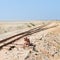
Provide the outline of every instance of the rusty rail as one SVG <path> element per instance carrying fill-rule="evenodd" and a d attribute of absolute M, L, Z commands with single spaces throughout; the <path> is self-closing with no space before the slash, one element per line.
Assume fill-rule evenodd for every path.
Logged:
<path fill-rule="evenodd" d="M 20 37 L 17 38 L 12 40 L 12 41 L 5 43 L 4 44 L 0 46 L 0 49 L 4 48 L 3 47 L 13 43 L 23 37 L 29 35 L 31 35 L 40 31 L 41 31 L 51 28 L 55 27 L 57 26 L 53 26 L 48 28 L 43 28 L 48 25 L 47 23 L 47 25 L 43 25 L 29 30 L 18 34 L 12 36 L 7 38 L 0 41 L 0 43 L 6 42 L 6 41 L 18 36 Z M 23 36 L 20 36 L 21 35 Z"/>

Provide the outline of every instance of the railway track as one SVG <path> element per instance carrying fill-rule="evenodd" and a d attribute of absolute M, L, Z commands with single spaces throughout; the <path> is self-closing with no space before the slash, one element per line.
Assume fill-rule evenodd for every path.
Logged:
<path fill-rule="evenodd" d="M 46 25 L 39 26 L 37 27 L 24 32 L 14 35 L 4 39 L 0 40 L 0 51 L 4 46 L 8 46 L 8 45 L 13 43 L 21 38 L 25 37 L 26 36 L 31 35 L 40 31 L 41 31 L 51 28 L 56 27 L 56 25 L 50 27 L 44 28 L 48 25 L 50 24 L 46 24 Z"/>

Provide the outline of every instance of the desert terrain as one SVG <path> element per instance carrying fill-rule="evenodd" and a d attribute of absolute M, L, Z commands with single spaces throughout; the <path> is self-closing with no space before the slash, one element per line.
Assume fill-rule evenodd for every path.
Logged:
<path fill-rule="evenodd" d="M 60 60 L 60 21 L 30 21 L 28 22 L 0 22 L 0 60 Z M 25 44 L 24 38 L 26 37 L 31 41 L 29 42 L 33 44 L 32 45 L 26 46 L 24 48 L 24 42 Z"/>

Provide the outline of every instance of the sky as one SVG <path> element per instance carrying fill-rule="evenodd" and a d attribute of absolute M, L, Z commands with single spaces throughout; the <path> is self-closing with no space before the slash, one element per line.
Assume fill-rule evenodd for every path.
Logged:
<path fill-rule="evenodd" d="M 54 19 L 59 20 L 60 18 L 60 0 L 0 0 L 0 21 L 10 21 L 8 20 L 12 21 L 15 20 L 13 21 L 18 20 L 16 21 L 20 20 L 18 21 L 22 20 L 24 21 L 25 20 L 50 20 Z"/>

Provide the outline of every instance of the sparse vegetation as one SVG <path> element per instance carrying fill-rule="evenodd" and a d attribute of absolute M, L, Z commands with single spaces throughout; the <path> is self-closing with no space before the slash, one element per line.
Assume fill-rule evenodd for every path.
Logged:
<path fill-rule="evenodd" d="M 26 26 L 30 27 L 32 26 L 28 25 Z"/>
<path fill-rule="evenodd" d="M 31 23 L 29 23 L 33 26 L 35 26 L 35 24 Z"/>

